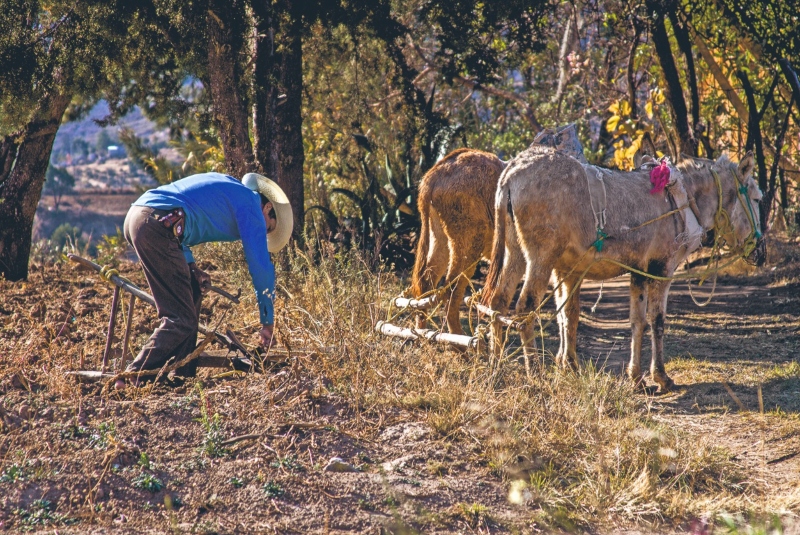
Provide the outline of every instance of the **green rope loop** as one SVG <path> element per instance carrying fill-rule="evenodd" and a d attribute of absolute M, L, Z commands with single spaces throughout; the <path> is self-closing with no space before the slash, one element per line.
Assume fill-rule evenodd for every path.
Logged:
<path fill-rule="evenodd" d="M 602 229 L 599 226 L 597 229 L 597 237 L 596 241 L 591 245 L 595 247 L 597 252 L 602 252 L 604 244 L 604 239 L 608 237 L 608 234 Z"/>

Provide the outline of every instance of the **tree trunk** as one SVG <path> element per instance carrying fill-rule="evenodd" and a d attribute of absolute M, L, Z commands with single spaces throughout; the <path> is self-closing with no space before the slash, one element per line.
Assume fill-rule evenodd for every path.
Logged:
<path fill-rule="evenodd" d="M 635 58 L 636 50 L 639 44 L 640 34 L 641 32 L 638 24 L 634 24 L 634 35 L 632 40 L 628 58 L 627 75 L 628 94 L 629 104 L 631 108 L 631 115 L 633 119 L 638 119 L 638 112 L 636 98 L 635 63 Z"/>
<path fill-rule="evenodd" d="M 302 134 L 302 117 L 301 113 L 303 81 L 302 76 L 302 22 L 300 12 L 302 5 L 296 0 L 280 0 L 271 13 L 268 7 L 260 6 L 255 10 L 258 34 L 255 50 L 255 81 L 254 126 L 257 161 L 265 173 L 279 184 L 290 200 L 294 217 L 294 238 L 301 241 L 304 228 L 304 182 L 303 178 L 304 152 Z"/>
<path fill-rule="evenodd" d="M 760 124 L 762 114 L 759 111 L 756 104 L 754 91 L 747 75 L 744 71 L 738 71 L 736 75 L 740 78 L 745 93 L 749 109 L 748 122 L 748 134 L 745 148 L 745 152 L 751 150 L 755 147 L 757 165 L 758 183 L 759 187 L 764 194 L 769 194 L 768 187 L 767 171 L 764 153 L 764 146 Z M 775 157 L 779 159 L 779 152 Z"/>
<path fill-rule="evenodd" d="M 8 139 L 4 140 L 0 152 L 0 167 L 9 170 L 8 174 L 0 177 L 3 181 L 0 185 L 0 265 L 0 272 L 7 280 L 16 281 L 27 278 L 34 217 L 41 195 L 54 139 L 64 113 L 70 101 L 70 96 L 59 94 L 46 96 L 42 99 L 39 111 L 32 122 L 27 125 L 17 144 Z"/>
<path fill-rule="evenodd" d="M 7 136 L 0 141 L 0 186 L 4 183 L 10 174 L 12 166 L 15 160 L 19 143 L 18 142 L 19 134 L 13 134 L 8 136 Z"/>
<path fill-rule="evenodd" d="M 778 185 L 780 162 L 780 155 L 784 145 L 785 138 L 789 125 L 795 100 L 794 95 L 792 95 L 786 111 L 786 115 L 776 140 L 776 147 L 777 155 L 773 160 L 769 178 L 769 187 L 767 193 L 762 200 L 762 218 L 764 225 L 762 228 L 766 228 L 766 222 L 770 220 L 770 214 Z"/>
<path fill-rule="evenodd" d="M 782 57 L 778 62 L 784 75 L 791 86 L 795 101 L 800 102 L 800 81 L 796 72 L 788 60 Z"/>
<path fill-rule="evenodd" d="M 651 1 L 647 3 L 649 11 L 659 13 L 652 23 L 653 41 L 666 82 L 666 96 L 670 104 L 674 125 L 680 139 L 680 152 L 693 156 L 697 156 L 697 142 L 690 127 L 686 103 L 677 68 L 675 63 L 666 29 L 664 16 L 660 12 L 660 7 L 657 2 Z"/>
<path fill-rule="evenodd" d="M 207 17 L 208 31 L 210 41 L 208 45 L 208 83 L 213 104 L 213 113 L 215 124 L 218 129 L 229 173 L 240 179 L 245 174 L 256 170 L 252 146 L 249 135 L 249 119 L 246 96 L 242 88 L 242 76 L 239 59 L 245 45 L 244 37 L 247 26 L 245 22 L 244 5 L 242 1 L 227 2 L 223 0 L 210 0 Z"/>

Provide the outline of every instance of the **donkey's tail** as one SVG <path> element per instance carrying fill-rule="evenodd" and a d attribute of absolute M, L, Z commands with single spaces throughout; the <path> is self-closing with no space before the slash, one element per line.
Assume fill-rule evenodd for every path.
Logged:
<path fill-rule="evenodd" d="M 415 262 L 412 274 L 412 292 L 415 298 L 417 298 L 433 289 L 433 285 L 430 281 L 431 277 L 428 271 L 427 261 L 429 254 L 431 226 L 430 219 L 430 203 L 426 202 L 419 202 L 419 208 L 421 223 L 420 235 L 417 246 Z"/>
<path fill-rule="evenodd" d="M 510 214 L 513 218 L 513 213 L 510 200 L 510 193 L 507 185 L 501 185 L 496 193 L 495 202 L 495 228 L 491 256 L 491 261 L 490 268 L 483 291 L 482 304 L 489 307 L 497 287 L 498 283 L 503 267 L 506 248 L 506 216 Z"/>

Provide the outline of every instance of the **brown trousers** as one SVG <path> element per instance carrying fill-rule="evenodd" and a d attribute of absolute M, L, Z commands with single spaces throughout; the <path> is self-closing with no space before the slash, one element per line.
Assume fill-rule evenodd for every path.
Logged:
<path fill-rule="evenodd" d="M 160 323 L 137 356 L 128 366 L 126 371 L 136 371 L 160 368 L 174 356 L 179 361 L 196 348 L 200 307 L 202 296 L 199 285 L 191 274 L 180 244 L 170 229 L 164 227 L 156 218 L 168 212 L 141 206 L 131 206 L 124 223 L 124 236 L 133 247 L 138 256 L 155 302 Z M 196 374 L 196 361 L 175 371 L 177 375 L 192 376 Z"/>

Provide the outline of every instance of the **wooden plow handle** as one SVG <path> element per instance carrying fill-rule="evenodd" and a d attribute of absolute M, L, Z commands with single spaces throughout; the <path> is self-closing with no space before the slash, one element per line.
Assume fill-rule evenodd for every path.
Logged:
<path fill-rule="evenodd" d="M 134 284 L 117 275 L 112 275 L 107 279 L 116 286 L 130 293 L 145 302 L 155 307 L 156 305 L 152 296 Z M 199 332 L 205 335 L 214 333 L 220 341 L 226 345 L 230 350 L 238 350 L 243 347 L 226 336 L 202 324 L 198 326 Z M 78 264 L 101 273 L 102 266 L 92 261 L 71 253 L 67 255 L 70 260 Z"/>

